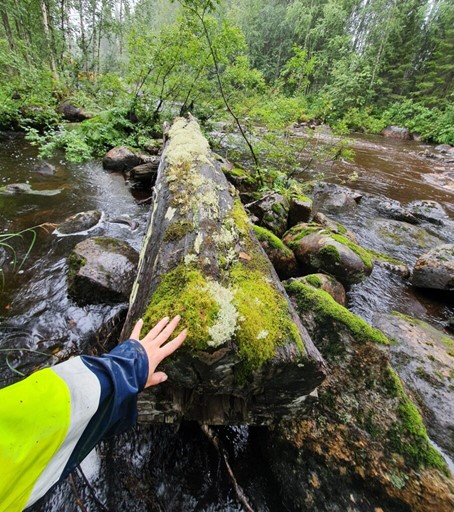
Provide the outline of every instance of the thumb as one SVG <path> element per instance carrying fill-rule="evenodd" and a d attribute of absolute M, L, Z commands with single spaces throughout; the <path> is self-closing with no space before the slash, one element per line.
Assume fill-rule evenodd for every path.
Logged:
<path fill-rule="evenodd" d="M 163 372 L 155 372 L 148 381 L 147 383 L 147 387 L 157 385 L 167 380 L 168 376 Z"/>

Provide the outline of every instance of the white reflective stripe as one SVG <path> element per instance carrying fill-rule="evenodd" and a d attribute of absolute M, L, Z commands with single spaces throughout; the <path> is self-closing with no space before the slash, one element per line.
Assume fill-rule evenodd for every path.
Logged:
<path fill-rule="evenodd" d="M 73 451 L 89 422 L 98 409 L 101 392 L 100 382 L 94 373 L 88 369 L 78 356 L 51 368 L 57 375 L 63 379 L 69 390 L 71 399 L 70 410 L 70 422 L 68 431 L 64 441 L 37 480 L 27 503 L 27 507 L 33 504 L 47 492 L 59 479 Z"/>

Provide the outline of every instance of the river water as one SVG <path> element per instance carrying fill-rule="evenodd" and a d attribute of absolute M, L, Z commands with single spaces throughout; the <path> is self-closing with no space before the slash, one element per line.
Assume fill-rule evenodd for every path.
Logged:
<path fill-rule="evenodd" d="M 35 230 L 36 240 L 19 273 L 16 268 L 29 247 L 33 233 L 23 233 L 23 239 L 10 239 L 12 248 L 1 247 L 2 276 L 0 284 L 0 386 L 19 379 L 16 369 L 27 375 L 35 368 L 87 350 L 100 351 L 104 348 L 99 329 L 118 318 L 127 305 L 109 306 L 93 305 L 78 307 L 66 294 L 67 253 L 87 234 L 62 237 L 54 234 L 51 226 L 80 211 L 98 209 L 104 212 L 103 222 L 90 234 L 101 234 L 122 239 L 138 250 L 145 230 L 149 207 L 137 203 L 148 194 L 134 192 L 121 175 L 104 172 L 98 160 L 80 165 L 67 163 L 60 154 L 48 161 L 56 167 L 53 176 L 43 176 L 32 170 L 39 162 L 36 150 L 20 137 L 5 134 L 0 139 L 0 187 L 14 183 L 26 183 L 41 194 L 0 195 L 0 233 L 12 233 L 43 224 Z M 105 443 L 83 464 L 83 471 L 93 487 L 87 486 L 79 475 L 60 485 L 33 509 L 37 512 L 76 511 L 78 498 L 84 503 L 85 511 L 105 510 L 97 501 L 104 503 L 109 511 L 178 511 L 185 510 L 210 511 L 243 511 L 233 490 L 221 458 L 196 424 L 183 424 L 177 433 L 173 427 L 140 427 L 111 443 Z M 427 144 L 389 140 L 380 137 L 358 136 L 351 139 L 356 155 L 354 161 L 320 166 L 327 181 L 342 184 L 382 199 L 390 198 L 406 203 L 418 199 L 437 200 L 445 209 L 449 218 L 454 217 L 454 192 L 440 185 L 436 175 L 450 170 L 446 165 L 423 158 L 419 153 L 431 148 Z M 437 326 L 444 326 L 454 313 L 452 298 L 416 291 L 402 278 L 378 266 L 370 278 L 349 291 L 349 307 L 369 321 L 375 311 L 385 312 L 395 309 L 427 320 Z M 273 481 L 269 479 L 260 454 L 260 429 L 236 428 L 217 429 L 231 458 L 238 482 L 260 511 L 281 511 Z M 353 231 L 364 246 L 395 256 L 412 265 L 424 247 L 393 244 L 379 235 L 375 227 L 380 221 L 373 201 L 362 200 L 357 211 L 337 214 L 337 218 Z M 440 243 L 448 241 L 451 231 L 439 226 L 429 226 L 432 236 Z M 138 228 L 114 222 L 119 219 L 137 221 Z M 12 250 L 16 251 L 17 264 L 14 270 Z M 309 170 L 303 177 L 311 178 Z M 48 191 L 59 192 L 50 196 Z"/>

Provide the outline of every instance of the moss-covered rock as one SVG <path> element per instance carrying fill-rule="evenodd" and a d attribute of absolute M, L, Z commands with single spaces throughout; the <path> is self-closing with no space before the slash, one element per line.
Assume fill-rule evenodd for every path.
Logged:
<path fill-rule="evenodd" d="M 452 412 L 454 401 L 454 338 L 443 331 L 437 329 L 423 321 L 397 312 L 390 314 L 375 314 L 373 323 L 397 343 L 390 345 L 390 353 L 392 364 L 406 386 L 417 397 L 431 437 L 454 459 L 454 418 Z"/>
<path fill-rule="evenodd" d="M 308 222 L 312 215 L 312 199 L 306 196 L 302 195 L 291 195 L 289 201 L 288 224 L 288 229 L 299 223 L 304 222 Z"/>
<path fill-rule="evenodd" d="M 283 422 L 270 433 L 265 446 L 270 456 L 268 461 L 275 477 L 280 484 L 285 506 L 292 510 L 347 510 L 372 512 L 380 508 L 384 510 L 409 510 L 421 512 L 428 510 L 450 511 L 454 505 L 453 482 L 447 478 L 448 470 L 443 458 L 431 445 L 419 413 L 404 391 L 398 377 L 391 368 L 386 353 L 381 347 L 389 346 L 385 336 L 339 305 L 327 293 L 292 279 L 286 286 L 297 306 L 299 314 L 328 363 L 330 370 L 329 377 L 319 389 L 319 404 L 301 421 Z"/>
<path fill-rule="evenodd" d="M 276 271 L 281 279 L 285 279 L 296 276 L 298 272 L 298 267 L 294 253 L 277 237 L 270 231 L 262 227 L 253 225 L 253 227 L 256 235 Z"/>
<path fill-rule="evenodd" d="M 346 306 L 346 294 L 344 286 L 334 278 L 325 274 L 318 273 L 316 274 L 310 274 L 303 277 L 297 278 L 294 280 L 300 281 L 309 285 L 317 289 L 321 289 L 328 293 L 336 302 L 342 306 Z"/>
<path fill-rule="evenodd" d="M 266 194 L 261 198 L 249 204 L 248 208 L 257 218 L 259 224 L 274 233 L 276 236 L 281 237 L 287 229 L 289 205 L 288 200 L 282 195 L 276 192 Z"/>
<path fill-rule="evenodd" d="M 344 236 L 330 231 L 322 226 L 314 223 L 296 225 L 284 235 L 284 241 L 294 252 L 298 262 L 309 271 L 322 272 L 332 275 L 345 284 L 351 284 L 360 282 L 372 272 L 373 266 L 373 261 L 368 251 L 362 248 Z"/>

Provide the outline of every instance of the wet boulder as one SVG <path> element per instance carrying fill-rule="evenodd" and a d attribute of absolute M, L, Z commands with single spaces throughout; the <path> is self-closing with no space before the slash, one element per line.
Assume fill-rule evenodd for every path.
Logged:
<path fill-rule="evenodd" d="M 413 285 L 418 287 L 450 291 L 454 291 L 454 244 L 445 244 L 437 247 L 422 255 L 417 261 L 414 268 L 411 281 Z"/>
<path fill-rule="evenodd" d="M 375 219 L 370 223 L 370 227 L 376 234 L 377 238 L 381 239 L 385 246 L 390 248 L 394 247 L 399 248 L 405 247 L 409 249 L 408 254 L 414 254 L 421 253 L 421 249 L 428 249 L 440 245 L 443 241 L 430 233 L 422 227 L 409 224 L 410 223 L 394 220 Z"/>
<path fill-rule="evenodd" d="M 342 224 L 329 218 L 321 212 L 317 212 L 312 218 L 312 222 L 320 225 L 332 232 L 344 236 L 353 242 L 357 243 L 356 235 L 353 232 L 349 230 Z"/>
<path fill-rule="evenodd" d="M 388 199 L 379 202 L 377 206 L 377 210 L 380 215 L 387 218 L 412 224 L 418 224 L 419 222 L 415 215 L 405 207 L 398 201 L 390 199 Z"/>
<path fill-rule="evenodd" d="M 142 183 L 153 184 L 156 180 L 157 172 L 159 165 L 160 157 L 154 157 L 156 160 L 141 164 L 132 168 L 128 173 L 129 178 L 134 181 L 137 181 Z"/>
<path fill-rule="evenodd" d="M 246 205 L 249 211 L 257 217 L 259 224 L 273 232 L 276 236 L 281 237 L 285 232 L 287 228 L 289 205 L 288 200 L 282 195 L 276 192 L 272 192 L 253 202 Z"/>
<path fill-rule="evenodd" d="M 301 222 L 308 222 L 312 215 L 312 208 L 313 204 L 312 199 L 306 196 L 297 195 L 299 196 L 291 196 L 289 202 L 288 224 L 288 228 L 290 228 Z"/>
<path fill-rule="evenodd" d="M 58 113 L 66 120 L 72 122 L 80 122 L 94 117 L 83 109 L 84 108 L 77 107 L 73 104 L 72 104 L 70 100 L 66 100 L 61 104 L 59 105 L 58 109 Z"/>
<path fill-rule="evenodd" d="M 243 169 L 236 167 L 221 164 L 221 169 L 229 182 L 233 184 L 238 191 L 243 193 L 247 192 L 251 192 L 257 189 L 257 183 L 253 176 L 247 171 Z"/>
<path fill-rule="evenodd" d="M 411 140 L 412 137 L 408 129 L 406 128 L 395 126 L 387 126 L 382 132 L 383 137 L 405 140 Z"/>
<path fill-rule="evenodd" d="M 265 228 L 258 226 L 253 226 L 256 235 L 262 247 L 266 253 L 277 273 L 281 279 L 286 279 L 294 276 L 298 274 L 298 267 L 294 253 L 277 237 L 270 231 Z"/>
<path fill-rule="evenodd" d="M 437 201 L 424 200 L 414 201 L 407 205 L 407 211 L 412 214 L 415 218 L 431 223 L 439 225 L 443 225 L 448 219 L 448 215 L 446 213 L 444 209 Z"/>
<path fill-rule="evenodd" d="M 442 144 L 435 146 L 435 150 L 443 154 L 449 154 L 454 156 L 454 147 L 448 144 Z"/>
<path fill-rule="evenodd" d="M 125 242 L 116 239 L 105 237 L 93 237 L 85 240 L 76 245 L 68 259 L 68 290 L 71 296 L 80 304 L 93 303 L 105 303 L 110 304 L 128 301 L 135 277 L 138 260 L 138 254 Z"/>
<path fill-rule="evenodd" d="M 421 320 L 410 317 L 397 312 L 390 314 L 375 314 L 373 321 L 375 326 L 396 342 L 389 347 L 392 364 L 404 383 L 419 400 L 422 404 L 421 411 L 426 419 L 426 424 L 432 439 L 452 457 L 454 457 L 454 418 L 452 411 L 454 400 L 454 338 Z"/>
<path fill-rule="evenodd" d="M 89 210 L 91 211 L 80 212 L 68 218 L 62 223 L 58 226 L 56 231 L 60 234 L 73 234 L 87 231 L 91 229 L 97 225 L 100 221 L 103 213 L 99 210 Z"/>
<path fill-rule="evenodd" d="M 325 274 L 319 273 L 307 275 L 303 277 L 295 278 L 295 282 L 302 282 L 314 288 L 323 290 L 327 293 L 340 305 L 345 307 L 346 303 L 346 292 L 344 286 L 338 281 L 333 277 Z"/>
<path fill-rule="evenodd" d="M 359 512 L 400 511 L 425 512 L 431 510 L 450 512 L 454 505 L 454 485 L 443 457 L 430 443 L 421 416 L 405 391 L 399 378 L 391 367 L 387 351 L 389 342 L 386 336 L 337 303 L 325 292 L 291 279 L 285 286 L 297 307 L 298 313 L 329 365 L 330 375 L 318 390 L 319 402 L 304 418 L 280 423 L 266 433 L 266 438 L 262 444 L 267 464 L 279 487 L 283 507 L 292 511 L 310 510 L 314 512 L 342 511 Z"/>
<path fill-rule="evenodd" d="M 320 182 L 315 185 L 313 193 L 313 203 L 315 212 L 322 211 L 325 213 L 341 213 L 353 211 L 357 208 L 357 204 L 361 201 L 362 195 L 346 187 L 329 183 Z"/>
<path fill-rule="evenodd" d="M 122 172 L 130 170 L 136 166 L 140 165 L 142 162 L 139 156 L 134 152 L 130 149 L 124 146 L 116 147 L 112 149 L 107 153 L 103 159 L 103 168 L 111 171 Z"/>
<path fill-rule="evenodd" d="M 321 226 L 312 223 L 308 224 L 299 224 L 287 232 L 283 241 L 294 251 L 297 261 L 302 265 L 303 269 L 314 272 L 322 272 L 332 275 L 342 283 L 348 285 L 360 282 L 372 273 L 373 265 L 373 260 L 368 252 L 342 235 L 330 232 Z"/>

